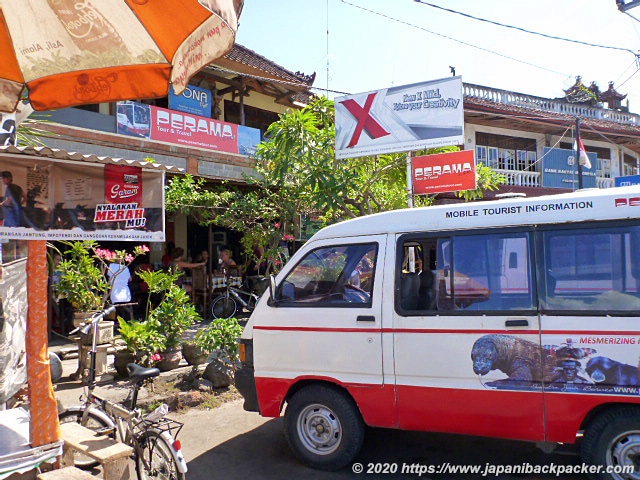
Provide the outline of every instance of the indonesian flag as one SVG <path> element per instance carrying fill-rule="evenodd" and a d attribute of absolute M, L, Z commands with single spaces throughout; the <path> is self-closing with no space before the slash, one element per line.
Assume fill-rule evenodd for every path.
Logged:
<path fill-rule="evenodd" d="M 584 146 L 581 137 L 579 140 L 580 146 L 579 163 L 588 169 L 591 169 L 592 167 L 589 157 Z M 574 143 L 573 147 L 575 151 L 576 148 L 576 143 L 574 139 Z"/>

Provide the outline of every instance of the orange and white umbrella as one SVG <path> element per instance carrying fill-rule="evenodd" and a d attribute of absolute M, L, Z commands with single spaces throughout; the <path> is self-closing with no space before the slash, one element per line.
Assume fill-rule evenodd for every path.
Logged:
<path fill-rule="evenodd" d="M 221 57 L 233 47 L 243 0 L 0 0 L 0 112 L 13 112 L 25 90 L 34 110 L 49 110 L 84 104 L 162 97 L 168 95 L 170 83 L 178 95 L 185 89 L 189 79 L 203 67 Z"/>

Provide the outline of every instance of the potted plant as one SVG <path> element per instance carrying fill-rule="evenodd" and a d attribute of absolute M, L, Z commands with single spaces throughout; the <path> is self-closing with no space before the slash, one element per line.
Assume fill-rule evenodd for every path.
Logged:
<path fill-rule="evenodd" d="M 148 284 L 150 294 L 146 312 L 146 320 L 163 340 L 162 349 L 157 351 L 161 358 L 155 365 L 162 370 L 168 370 L 177 367 L 182 358 L 182 354 L 179 348 L 182 342 L 183 335 L 187 329 L 195 323 L 201 321 L 201 317 L 197 312 L 195 307 L 191 302 L 187 292 L 175 283 L 181 273 L 157 271 L 145 271 L 137 273 L 143 281 Z M 158 298 L 157 304 L 152 303 Z"/>
<path fill-rule="evenodd" d="M 67 299 L 75 311 L 74 324 L 77 326 L 94 312 L 104 310 L 110 295 L 112 282 L 109 281 L 107 274 L 109 264 L 116 263 L 128 267 L 135 257 L 149 251 L 146 245 L 136 246 L 132 255 L 123 250 L 119 251 L 112 251 L 100 248 L 95 241 L 86 240 L 74 242 L 60 242 L 68 248 L 62 252 L 53 246 L 62 258 L 56 267 L 55 275 L 57 280 L 55 286 L 56 295 Z"/>
<path fill-rule="evenodd" d="M 238 340 L 244 330 L 235 317 L 230 318 L 222 318 L 214 319 L 209 326 L 199 331 L 196 335 L 194 344 L 203 351 L 208 353 L 217 352 L 217 358 L 228 366 L 235 370 L 238 360 L 238 355 L 239 345 Z"/>
<path fill-rule="evenodd" d="M 116 352 L 114 363 L 115 368 L 119 375 L 123 376 L 127 376 L 127 372 L 126 368 L 129 363 L 136 363 L 144 365 L 149 365 L 158 359 L 155 352 L 164 349 L 164 337 L 162 337 L 153 323 L 148 321 L 132 321 L 128 322 L 119 317 L 120 335 L 126 346 L 126 349 Z"/>
<path fill-rule="evenodd" d="M 216 357 L 207 365 L 202 375 L 203 378 L 211 382 L 214 388 L 220 388 L 227 387 L 233 383 L 236 370 L 238 366 L 238 354 L 239 348 L 238 339 L 242 333 L 243 328 L 234 317 L 225 319 L 216 319 L 206 328 L 198 332 L 195 342 L 199 347 L 206 351 L 214 353 Z"/>
<path fill-rule="evenodd" d="M 187 364 L 195 367 L 202 364 L 206 363 L 209 356 L 210 352 L 203 349 L 197 344 L 195 340 L 191 340 L 183 342 L 182 347 L 182 357 L 186 360 Z"/>

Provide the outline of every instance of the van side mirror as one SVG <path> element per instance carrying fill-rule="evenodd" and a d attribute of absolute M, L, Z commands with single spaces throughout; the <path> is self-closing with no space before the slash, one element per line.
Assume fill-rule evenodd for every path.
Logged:
<path fill-rule="evenodd" d="M 275 296 L 276 290 L 276 283 L 275 276 L 274 274 L 270 274 L 269 281 L 270 279 L 269 286 L 269 292 L 270 304 L 272 305 L 276 305 L 277 303 Z"/>

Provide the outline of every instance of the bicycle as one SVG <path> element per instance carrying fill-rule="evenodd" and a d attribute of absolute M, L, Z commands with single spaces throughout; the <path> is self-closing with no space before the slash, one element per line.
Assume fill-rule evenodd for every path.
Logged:
<path fill-rule="evenodd" d="M 213 318 L 229 318 L 235 316 L 237 312 L 245 309 L 249 312 L 252 312 L 265 289 L 267 278 L 257 278 L 250 281 L 248 276 L 243 282 L 241 288 L 237 288 L 230 285 L 228 276 L 224 293 L 218 296 L 212 301 L 211 310 Z"/>
<path fill-rule="evenodd" d="M 139 480 L 154 479 L 185 480 L 187 469 L 186 462 L 182 453 L 180 441 L 175 439 L 184 424 L 164 417 L 168 411 L 168 407 L 163 405 L 144 417 L 137 407 L 138 393 L 143 383 L 148 379 L 159 376 L 160 370 L 156 368 L 144 368 L 131 362 L 127 367 L 132 382 L 131 391 L 131 409 L 127 408 L 120 404 L 101 397 L 94 392 L 96 384 L 96 338 L 98 330 L 98 322 L 115 311 L 113 306 L 94 316 L 84 326 L 77 329 L 83 333 L 92 335 L 92 347 L 90 351 L 89 372 L 86 392 L 81 398 L 81 405 L 69 407 L 59 414 L 59 423 L 76 422 L 98 433 L 118 440 L 133 448 L 132 457 L 136 465 L 137 476 Z M 80 468 L 88 469 L 97 466 L 97 462 L 89 457 L 76 453 L 75 465 Z"/>

